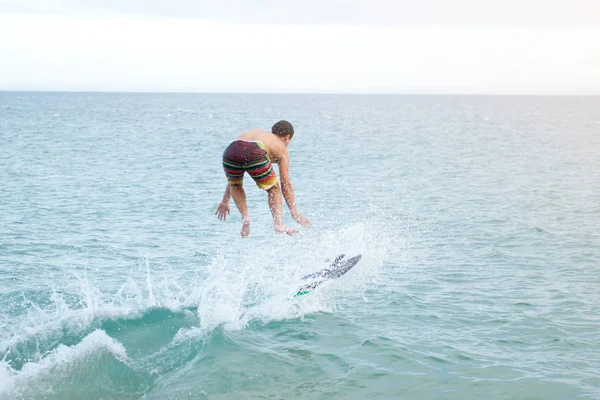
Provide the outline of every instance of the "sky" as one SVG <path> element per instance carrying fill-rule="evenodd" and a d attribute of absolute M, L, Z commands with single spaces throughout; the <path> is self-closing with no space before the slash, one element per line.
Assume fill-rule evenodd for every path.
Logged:
<path fill-rule="evenodd" d="M 547 94 L 600 94 L 600 0 L 453 0 L 195 0 L 0 0 L 0 90 L 241 92 L 398 93 Z"/>

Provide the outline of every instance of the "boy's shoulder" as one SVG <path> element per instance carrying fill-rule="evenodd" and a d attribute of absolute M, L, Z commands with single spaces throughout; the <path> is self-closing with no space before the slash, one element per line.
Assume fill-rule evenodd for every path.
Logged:
<path fill-rule="evenodd" d="M 273 162 L 278 163 L 283 158 L 289 157 L 289 155 L 286 146 L 277 138 L 273 134 L 269 134 L 272 136 L 268 138 L 268 143 L 265 143 L 270 154 L 273 159 Z"/>

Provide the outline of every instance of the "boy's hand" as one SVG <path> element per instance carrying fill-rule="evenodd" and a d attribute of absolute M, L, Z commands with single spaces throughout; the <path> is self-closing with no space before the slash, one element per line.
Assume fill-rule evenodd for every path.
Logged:
<path fill-rule="evenodd" d="M 297 214 L 294 218 L 295 221 L 303 226 L 311 226 L 312 224 L 307 218 L 299 214 Z"/>
<path fill-rule="evenodd" d="M 225 221 L 226 219 L 227 214 L 230 214 L 230 208 L 228 203 L 222 203 L 224 202 L 220 203 L 217 209 L 216 214 L 218 216 L 219 220 Z"/>

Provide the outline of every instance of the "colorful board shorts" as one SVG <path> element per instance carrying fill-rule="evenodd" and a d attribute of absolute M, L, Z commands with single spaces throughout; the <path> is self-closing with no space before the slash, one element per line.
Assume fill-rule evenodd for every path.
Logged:
<path fill-rule="evenodd" d="M 228 182 L 232 185 L 242 185 L 244 172 L 247 172 L 254 180 L 259 188 L 266 190 L 277 184 L 277 177 L 274 171 L 265 146 L 262 142 L 241 140 L 238 139 L 230 144 L 223 153 L 223 166 Z"/>

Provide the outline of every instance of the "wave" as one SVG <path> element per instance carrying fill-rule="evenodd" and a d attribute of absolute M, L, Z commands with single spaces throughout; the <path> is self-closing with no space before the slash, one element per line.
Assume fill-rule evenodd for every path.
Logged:
<path fill-rule="evenodd" d="M 371 280 L 379 278 L 377 272 L 387 254 L 385 237 L 376 235 L 364 224 L 357 224 L 346 229 L 324 234 L 312 233 L 293 241 L 281 237 L 272 247 L 256 249 L 259 239 L 241 241 L 236 251 L 218 255 L 194 273 L 154 270 L 151 260 L 146 259 L 138 275 L 132 275 L 114 291 L 89 275 L 76 276 L 71 279 L 73 290 L 51 288 L 46 295 L 12 293 L 13 298 L 24 295 L 26 300 L 20 302 L 21 314 L 1 316 L 11 320 L 0 333 L 0 398 L 33 398 L 42 393 L 45 398 L 66 398 L 84 388 L 99 397 L 119 392 L 138 399 L 154 380 L 181 366 L 201 353 L 203 346 L 221 335 L 242 330 L 252 325 L 302 318 L 310 314 L 333 311 L 349 297 L 360 298 Z M 363 253 L 361 263 L 345 279 L 323 287 L 308 296 L 293 298 L 301 276 L 327 266 L 326 259 L 341 253 Z"/>
<path fill-rule="evenodd" d="M 4 359 L 0 364 L 0 398 L 36 398 L 42 395 L 46 398 L 65 398 L 65 395 L 73 397 L 83 389 L 92 391 L 97 394 L 106 393 L 114 393 L 114 383 L 126 376 L 138 378 L 133 380 L 127 380 L 139 391 L 143 390 L 144 383 L 129 365 L 130 361 L 123 345 L 109 336 L 103 330 L 96 330 L 85 336 L 78 344 L 72 346 L 60 345 L 36 361 L 25 363 L 19 371 L 14 370 Z M 113 381 L 113 385 L 106 384 Z"/>

